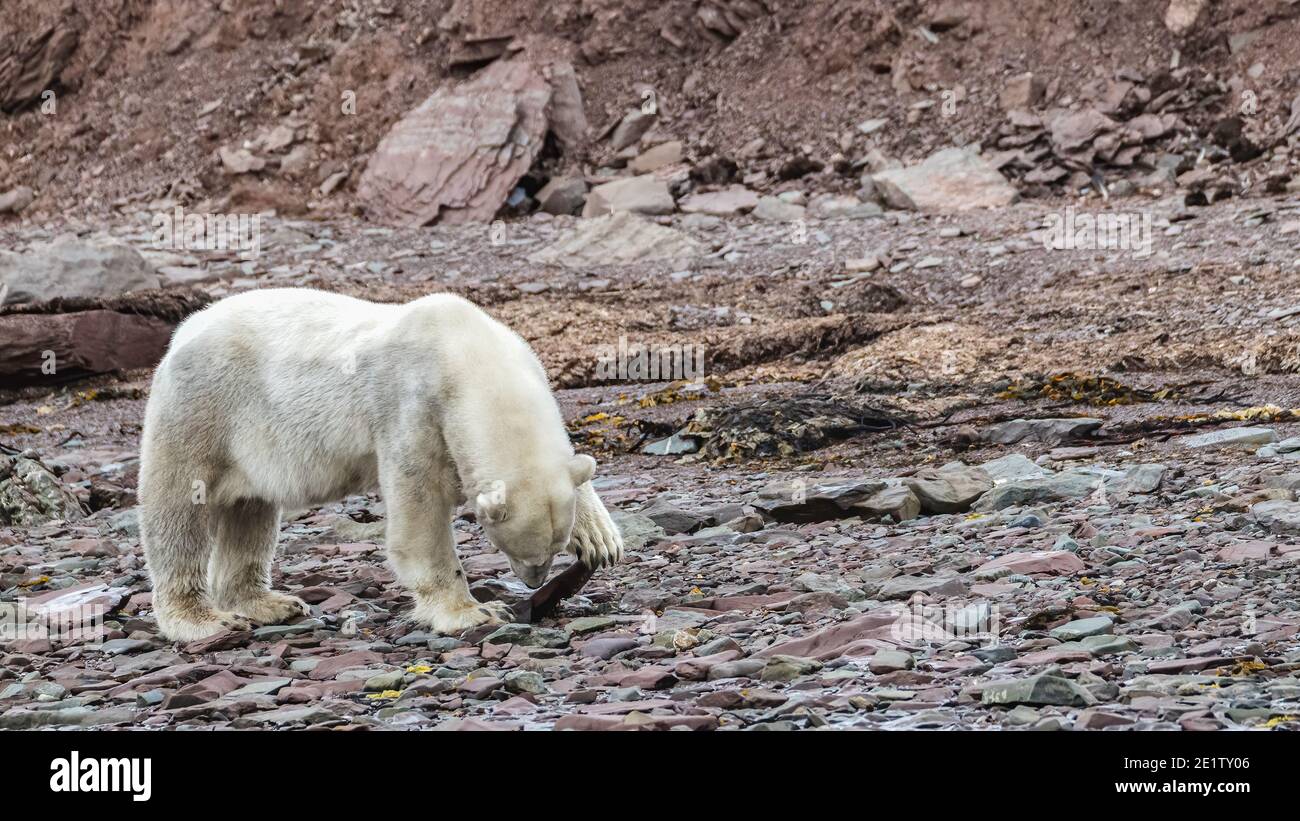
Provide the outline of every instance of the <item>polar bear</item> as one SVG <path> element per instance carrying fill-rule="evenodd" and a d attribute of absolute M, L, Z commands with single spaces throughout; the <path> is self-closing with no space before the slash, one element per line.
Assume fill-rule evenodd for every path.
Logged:
<path fill-rule="evenodd" d="M 504 607 L 475 602 L 454 548 L 452 521 L 458 505 L 469 498 L 490 542 L 505 554 L 513 571 L 531 588 L 543 583 L 555 555 L 566 547 L 591 568 L 621 560 L 623 540 L 590 483 L 596 463 L 589 455 L 575 455 L 543 368 L 525 340 L 461 297 L 436 293 L 403 305 L 379 304 L 310 289 L 266 289 L 229 297 L 190 317 L 178 328 L 154 376 L 143 429 L 139 489 L 141 532 L 160 632 L 174 640 L 190 640 L 253 623 L 280 623 L 307 610 L 301 599 L 270 590 L 270 573 L 281 509 L 313 506 L 377 488 L 387 504 L 386 549 L 397 576 L 414 596 L 413 619 L 447 635 L 506 618 Z"/>

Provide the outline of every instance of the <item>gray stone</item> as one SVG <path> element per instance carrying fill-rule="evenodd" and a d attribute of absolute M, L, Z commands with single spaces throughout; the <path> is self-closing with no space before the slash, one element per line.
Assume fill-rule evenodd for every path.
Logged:
<path fill-rule="evenodd" d="M 923 469 L 903 481 L 917 497 L 922 511 L 931 514 L 965 512 L 983 494 L 994 486 L 993 478 L 983 469 L 956 462 L 934 469 Z"/>
<path fill-rule="evenodd" d="M 573 619 L 566 624 L 564 629 L 572 635 L 582 635 L 606 630 L 612 627 L 617 623 L 613 618 L 605 616 L 587 616 Z"/>
<path fill-rule="evenodd" d="M 915 662 L 911 654 L 902 651 L 892 650 L 880 650 L 868 660 L 868 669 L 873 673 L 880 675 L 896 671 L 913 669 Z"/>
<path fill-rule="evenodd" d="M 364 683 L 364 690 L 371 692 L 381 692 L 400 689 L 404 682 L 405 673 L 401 670 L 393 670 L 369 676 Z"/>
<path fill-rule="evenodd" d="M 1081 648 L 1094 655 L 1108 655 L 1136 651 L 1140 646 L 1136 641 L 1126 636 L 1104 635 L 1094 635 L 1085 637 L 1077 643 Z M 1064 648 L 1068 645 L 1064 644 L 1060 646 Z"/>
<path fill-rule="evenodd" d="M 487 636 L 483 641 L 489 644 L 514 644 L 522 646 L 549 647 L 563 647 L 568 645 L 568 636 L 564 631 L 551 628 L 545 628 L 523 624 L 506 624 Z"/>
<path fill-rule="evenodd" d="M 775 484 L 760 490 L 755 506 L 779 521 L 788 522 L 811 522 L 859 515 L 856 506 L 864 502 L 886 487 L 885 483 L 872 481 L 864 482 L 842 481 L 808 486 L 791 482 Z"/>
<path fill-rule="evenodd" d="M 831 195 L 827 194 L 814 198 L 808 206 L 808 210 L 811 215 L 819 219 L 864 219 L 883 215 L 883 209 L 876 202 L 864 202 L 852 195 Z"/>
<path fill-rule="evenodd" d="M 628 512 L 616 507 L 610 507 L 609 511 L 611 518 L 618 527 L 624 541 L 625 549 L 633 551 L 642 549 L 648 542 L 667 536 L 665 531 L 651 519 L 639 513 Z"/>
<path fill-rule="evenodd" d="M 1013 679 L 990 682 L 982 688 L 981 702 L 985 705 L 998 705 L 1029 704 L 1085 707 L 1095 703 L 1096 699 L 1085 689 L 1074 681 L 1059 677 L 1045 674 L 1022 679 Z"/>
<path fill-rule="evenodd" d="M 790 681 L 803 676 L 811 674 L 821 669 L 823 665 L 814 659 L 783 655 L 773 655 L 767 659 L 765 664 L 762 668 L 760 677 L 762 681 L 781 682 Z"/>
<path fill-rule="evenodd" d="M 693 194 L 686 197 L 677 205 L 684 213 L 702 213 L 718 216 L 730 216 L 751 211 L 757 206 L 759 199 L 757 194 L 741 186 L 732 186 L 726 189 L 710 192 Z"/>
<path fill-rule="evenodd" d="M 663 167 L 680 163 L 683 158 L 683 143 L 677 140 L 662 143 L 646 150 L 628 163 L 628 170 L 635 174 L 643 174 L 655 171 Z"/>
<path fill-rule="evenodd" d="M 900 484 L 885 487 L 862 502 L 855 505 L 853 509 L 872 516 L 889 516 L 898 522 L 906 521 L 918 517 L 921 507 L 920 501 L 911 488 Z"/>
<path fill-rule="evenodd" d="M 739 678 L 752 678 L 763 671 L 766 666 L 766 661 L 759 659 L 741 659 L 733 662 L 724 662 L 711 666 L 708 673 L 708 680 L 713 681 L 722 679 Z"/>
<path fill-rule="evenodd" d="M 1051 475 L 1052 471 L 1041 467 L 1020 453 L 1013 453 L 979 465 L 997 484 L 1023 479 L 1039 478 Z"/>
<path fill-rule="evenodd" d="M 522 693 L 543 694 L 549 691 L 542 675 L 533 671 L 515 670 L 505 675 L 504 683 L 507 690 L 514 693 Z"/>
<path fill-rule="evenodd" d="M 1108 616 L 1097 616 L 1073 621 L 1051 630 L 1050 634 L 1053 638 L 1063 641 L 1075 641 L 1088 637 L 1111 633 L 1113 629 L 1113 619 Z"/>
<path fill-rule="evenodd" d="M 85 512 L 76 496 L 41 462 L 35 459 L 0 454 L 0 525 L 31 527 L 57 520 L 74 521 L 84 518 Z"/>
<path fill-rule="evenodd" d="M 1273 429 L 1260 427 L 1240 427 L 1174 438 L 1173 443 L 1189 448 L 1210 448 L 1233 447 L 1266 444 L 1276 441 L 1277 435 Z"/>
<path fill-rule="evenodd" d="M 261 681 L 256 681 L 242 686 L 226 694 L 224 698 L 232 700 L 247 696 L 272 695 L 292 683 L 293 679 L 287 678 L 274 678 Z"/>
<path fill-rule="evenodd" d="M 142 652 L 154 649 L 154 642 L 126 638 L 109 640 L 98 646 L 99 650 L 108 655 L 117 655 Z"/>
<path fill-rule="evenodd" d="M 1251 507 L 1251 514 L 1260 524 L 1276 534 L 1293 534 L 1300 533 L 1300 502 L 1281 500 L 1268 500 L 1256 504 Z"/>
<path fill-rule="evenodd" d="M 982 496 L 973 506 L 974 510 L 986 512 L 998 510 L 1015 505 L 1036 504 L 1082 498 L 1095 493 L 1102 484 L 1101 479 L 1078 473 L 1063 473 L 1036 479 L 1027 479 L 1012 481 L 995 487 Z"/>
<path fill-rule="evenodd" d="M 882 599 L 906 599 L 917 593 L 940 597 L 964 595 L 967 591 L 967 586 L 956 576 L 935 575 L 931 576 L 909 576 L 895 577 L 884 582 L 877 595 Z"/>
<path fill-rule="evenodd" d="M 322 620 L 314 618 L 309 618 L 290 625 L 269 625 L 257 628 L 253 632 L 253 638 L 257 641 L 268 641 L 272 642 L 292 636 L 310 633 L 325 626 Z"/>
<path fill-rule="evenodd" d="M 689 436 L 681 436 L 675 433 L 668 437 L 649 443 L 642 448 L 642 453 L 648 455 L 679 455 L 693 453 L 699 451 L 699 439 Z"/>
<path fill-rule="evenodd" d="M 636 143 L 649 129 L 656 119 L 657 111 L 638 108 L 628 111 L 615 128 L 610 138 L 610 146 L 613 151 L 620 151 Z"/>
<path fill-rule="evenodd" d="M 1161 464 L 1140 464 L 1129 467 L 1121 484 L 1123 489 L 1133 493 L 1151 493 L 1158 489 L 1166 472 L 1166 467 Z"/>
<path fill-rule="evenodd" d="M 0 291 L 8 287 L 7 303 L 26 303 L 41 302 L 57 298 L 111 298 L 136 290 L 158 288 L 162 282 L 142 255 L 131 246 L 110 238 L 83 239 L 65 234 L 48 243 L 35 244 L 24 255 L 0 249 Z"/>
<path fill-rule="evenodd" d="M 670 500 L 661 496 L 652 501 L 649 505 L 642 509 L 640 513 L 653 521 L 663 529 L 666 534 L 672 535 L 695 532 L 707 523 L 707 517 L 701 514 L 689 512 L 676 507 Z"/>

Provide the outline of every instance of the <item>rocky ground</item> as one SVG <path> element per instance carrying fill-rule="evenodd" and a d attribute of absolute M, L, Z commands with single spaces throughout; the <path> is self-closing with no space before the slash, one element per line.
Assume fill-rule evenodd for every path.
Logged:
<path fill-rule="evenodd" d="M 0 576 L 0 728 L 625 729 L 995 728 L 1020 729 L 1294 729 L 1300 726 L 1300 258 L 1300 103 L 1295 96 L 1300 3 L 1187 0 L 1154 3 L 876 0 L 595 2 L 254 0 L 247 3 L 17 0 L 0 40 Z M 596 486 L 628 541 L 627 557 L 540 620 L 433 637 L 406 619 L 412 604 L 383 561 L 384 502 L 366 495 L 284 515 L 273 584 L 311 604 L 309 617 L 176 646 L 157 635 L 135 513 L 140 431 L 151 371 L 177 322 L 215 299 L 250 288 L 314 287 L 390 303 L 448 290 L 476 301 L 531 342 L 550 374 L 575 446 L 600 460 Z M 476 596 L 513 600 L 527 593 L 467 516 L 456 536 Z M 230 245 L 215 228 L 257 217 L 256 230 Z"/>
<path fill-rule="evenodd" d="M 658 221 L 703 249 L 683 267 L 670 260 L 573 267 L 521 263 L 585 221 L 545 216 L 509 223 L 505 242 L 482 225 L 393 230 L 351 223 L 272 222 L 258 263 L 153 259 L 165 276 L 192 267 L 211 296 L 269 284 L 316 285 L 389 300 L 446 287 L 471 295 L 527 335 L 563 387 L 558 394 L 578 447 L 600 457 L 598 488 L 629 539 L 626 563 L 600 573 L 553 618 L 450 637 L 429 636 L 402 618 L 410 603 L 382 561 L 383 501 L 367 496 L 285 516 L 274 584 L 312 603 L 310 618 L 175 646 L 156 636 L 133 507 L 139 429 L 148 371 L 10 389 L 0 410 L 3 528 L 0 535 L 0 597 L 57 621 L 106 609 L 106 620 L 60 642 L 33 637 L 7 642 L 0 657 L 0 727 L 639 728 L 1291 728 L 1300 712 L 1300 531 L 1298 391 L 1289 345 L 1294 321 L 1289 202 L 1263 199 L 1190 210 L 1174 199 L 1150 203 L 1157 227 L 1150 254 L 1046 250 L 1035 234 L 1050 209 L 1039 204 L 940 217 L 901 213 L 810 221 L 804 242 L 784 222 L 678 214 Z M 599 361 L 623 334 L 633 343 L 703 345 L 707 370 L 699 384 L 600 380 Z M 470 521 L 456 522 L 464 564 L 479 595 L 513 598 L 525 592 Z M 95 227 L 152 255 L 147 237 L 130 224 Z M 49 239 L 31 228 L 6 237 L 18 249 Z M 640 451 L 677 433 L 666 456 Z"/>

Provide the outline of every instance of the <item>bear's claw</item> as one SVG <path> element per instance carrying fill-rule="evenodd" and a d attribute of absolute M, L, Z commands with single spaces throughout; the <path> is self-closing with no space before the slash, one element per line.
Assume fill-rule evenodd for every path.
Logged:
<path fill-rule="evenodd" d="M 624 546 L 619 529 L 588 482 L 578 489 L 577 510 L 569 548 L 584 564 L 593 569 L 612 566 L 623 558 Z"/>

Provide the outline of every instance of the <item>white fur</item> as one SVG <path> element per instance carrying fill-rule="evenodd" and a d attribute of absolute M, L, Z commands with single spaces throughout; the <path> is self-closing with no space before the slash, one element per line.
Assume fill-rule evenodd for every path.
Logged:
<path fill-rule="evenodd" d="M 453 633 L 503 616 L 500 610 L 474 602 L 455 551 L 451 523 L 459 502 L 473 498 L 480 523 L 520 577 L 535 586 L 543 581 L 554 555 L 567 547 L 593 568 L 620 560 L 623 547 L 618 531 L 589 483 L 595 461 L 574 454 L 542 367 L 524 340 L 462 298 L 438 293 L 404 305 L 383 305 L 307 289 L 272 289 L 231 296 L 183 322 L 156 372 L 145 418 L 140 485 L 142 538 L 154 588 L 154 605 L 161 631 L 173 639 L 188 640 L 247 622 L 276 623 L 307 609 L 300 600 L 268 589 L 280 509 L 315 505 L 378 488 L 387 505 L 387 551 L 400 580 L 415 596 L 414 618 L 440 632 Z"/>

